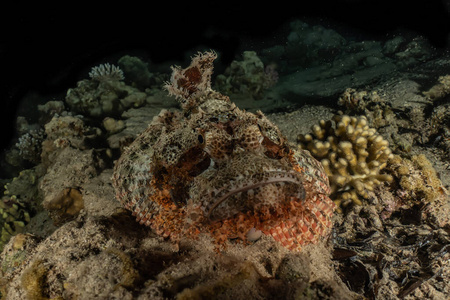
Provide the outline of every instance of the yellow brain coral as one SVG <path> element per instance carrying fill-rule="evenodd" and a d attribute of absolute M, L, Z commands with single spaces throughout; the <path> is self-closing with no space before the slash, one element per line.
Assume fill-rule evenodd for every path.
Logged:
<path fill-rule="evenodd" d="M 337 205 L 346 206 L 351 203 L 362 205 L 360 198 L 367 198 L 370 190 L 384 181 L 392 181 L 392 176 L 385 174 L 380 174 L 380 172 L 386 165 L 389 159 L 393 156 L 389 147 L 389 143 L 373 128 L 369 127 L 367 119 L 363 116 L 359 117 L 352 117 L 345 115 L 337 115 L 328 121 L 321 120 L 318 124 L 312 126 L 312 134 L 298 135 L 298 141 L 302 149 L 309 150 L 313 156 L 321 162 L 329 178 L 332 192 L 331 196 Z"/>

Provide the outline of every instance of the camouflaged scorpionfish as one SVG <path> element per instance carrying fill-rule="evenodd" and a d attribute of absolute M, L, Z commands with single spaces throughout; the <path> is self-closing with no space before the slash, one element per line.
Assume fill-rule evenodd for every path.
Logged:
<path fill-rule="evenodd" d="M 162 111 L 123 153 L 116 163 L 113 178 L 116 195 L 126 209 L 130 210 L 140 223 L 149 226 L 158 234 L 177 242 L 182 237 L 193 238 L 202 233 L 211 235 L 218 245 L 224 245 L 227 239 L 239 238 L 246 242 L 249 232 L 261 232 L 271 236 L 289 250 L 299 251 L 303 245 L 316 242 L 319 238 L 328 234 L 335 205 L 328 197 L 330 191 L 327 177 L 321 165 L 306 151 L 292 149 L 276 126 L 269 121 L 260 111 L 255 114 L 240 110 L 225 96 L 211 89 L 211 76 L 216 53 L 206 52 L 193 58 L 190 66 L 185 69 L 174 67 L 170 82 L 166 86 L 168 92 L 180 101 L 183 112 Z"/>

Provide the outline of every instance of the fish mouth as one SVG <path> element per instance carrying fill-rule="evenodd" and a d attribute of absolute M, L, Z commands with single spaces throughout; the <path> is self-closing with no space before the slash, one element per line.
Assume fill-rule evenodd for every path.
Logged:
<path fill-rule="evenodd" d="M 212 220 L 215 220 L 228 218 L 240 212 L 247 211 L 254 211 L 263 206 L 275 206 L 285 202 L 290 201 L 293 197 L 301 200 L 305 200 L 305 192 L 300 174 L 294 171 L 272 171 L 259 174 L 254 174 L 248 178 L 237 178 L 225 186 L 210 193 L 210 199 L 209 204 L 206 208 L 206 217 Z"/>

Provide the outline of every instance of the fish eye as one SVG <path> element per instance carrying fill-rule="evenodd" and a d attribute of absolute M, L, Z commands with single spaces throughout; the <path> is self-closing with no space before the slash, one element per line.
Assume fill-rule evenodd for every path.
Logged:
<path fill-rule="evenodd" d="M 204 143 L 204 139 L 203 135 L 199 134 L 198 136 L 198 140 L 200 144 L 203 144 Z"/>

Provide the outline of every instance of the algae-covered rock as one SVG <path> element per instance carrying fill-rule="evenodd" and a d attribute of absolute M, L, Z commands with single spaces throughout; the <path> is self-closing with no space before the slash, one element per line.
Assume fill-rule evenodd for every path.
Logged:
<path fill-rule="evenodd" d="M 7 292 L 10 285 L 8 283 L 11 279 L 22 271 L 26 265 L 33 253 L 40 240 L 40 239 L 33 235 L 29 234 L 24 234 L 20 233 L 15 235 L 3 250 L 0 255 L 1 266 L 0 271 L 0 296 L 6 296 Z"/>
<path fill-rule="evenodd" d="M 310 25 L 299 20 L 295 20 L 290 23 L 291 30 L 287 38 L 287 42 L 285 48 L 285 55 L 290 64 L 299 65 L 307 67 L 325 61 L 329 61 L 338 56 L 341 50 L 347 43 L 344 37 L 340 35 L 337 31 L 332 30 L 319 25 Z"/>
<path fill-rule="evenodd" d="M 118 64 L 123 71 L 125 77 L 127 82 L 129 82 L 134 86 L 142 90 L 149 87 L 153 84 L 155 79 L 153 74 L 149 71 L 148 64 L 140 59 L 140 58 L 135 56 L 125 55 L 118 60 Z"/>
<path fill-rule="evenodd" d="M 43 204 L 45 209 L 49 211 L 52 218 L 55 224 L 61 224 L 65 221 L 73 218 L 77 216 L 84 207 L 84 202 L 82 194 L 77 188 L 68 187 L 62 190 L 59 194 L 54 197 L 47 197 Z"/>
<path fill-rule="evenodd" d="M 130 265 L 127 261 L 125 266 L 123 260 L 113 253 L 109 255 L 107 248 L 117 245 L 113 242 L 108 242 L 107 229 L 106 224 L 102 224 L 101 220 L 81 219 L 77 222 L 67 223 L 53 233 L 50 238 L 45 240 L 36 246 L 31 253 L 28 253 L 28 258 L 23 264 L 19 273 L 15 273 L 8 277 L 1 276 L 0 280 L 5 280 L 8 287 L 6 295 L 6 299 L 38 299 L 59 298 L 63 299 L 72 298 L 78 295 L 82 298 L 86 299 L 107 294 L 110 298 L 115 295 L 121 299 L 127 299 L 120 288 L 115 284 L 128 277 Z M 78 278 L 84 282 L 74 287 L 72 278 L 81 275 L 91 277 L 94 273 L 98 277 L 86 286 L 85 277 Z M 103 259 L 94 261 L 99 254 Z M 109 273 L 108 277 L 104 276 Z M 90 267 L 86 266 L 90 263 Z"/>
<path fill-rule="evenodd" d="M 436 100 L 441 98 L 449 94 L 450 92 L 450 75 L 446 75 L 444 76 L 440 76 L 438 79 L 439 83 L 431 87 L 428 91 L 424 91 L 423 94 L 425 97 L 431 100 Z"/>
<path fill-rule="evenodd" d="M 324 244 L 306 247 L 300 259 L 282 248 L 271 238 L 265 236 L 253 244 L 245 247 L 241 244 L 230 243 L 227 251 L 219 255 L 214 250 L 214 245 L 209 238 L 202 236 L 197 240 L 183 240 L 178 251 L 170 243 L 154 236 L 149 229 L 136 223 L 130 215 L 122 210 L 108 217 L 99 217 L 82 214 L 75 220 L 67 222 L 42 241 L 22 250 L 15 250 L 1 255 L 17 255 L 16 264 L 21 267 L 13 270 L 11 258 L 6 266 L 7 272 L 0 275 L 0 282 L 4 286 L 3 295 L 10 299 L 44 298 L 83 299 L 203 299 L 207 298 L 222 299 L 277 299 L 294 299 L 294 296 L 308 293 L 316 294 L 329 293 L 332 299 L 351 299 L 353 295 L 337 277 L 332 270 L 331 258 Z M 11 250 L 13 241 L 6 246 Z"/>
<path fill-rule="evenodd" d="M 84 150 L 91 149 L 93 144 L 96 144 L 100 138 L 101 134 L 101 130 L 97 128 L 86 125 L 82 117 L 70 116 L 54 116 L 45 126 L 46 139 L 42 142 L 42 152 L 41 156 L 43 165 L 47 166 L 51 165 L 61 152 L 66 148 L 70 148 Z"/>
<path fill-rule="evenodd" d="M 217 76 L 215 87 L 225 94 L 242 94 L 249 98 L 257 100 L 262 98 L 265 91 L 276 83 L 277 77 L 276 72 L 272 67 L 266 68 L 263 63 L 254 51 L 244 51 L 241 61 L 233 61 L 223 74 Z"/>
<path fill-rule="evenodd" d="M 97 176 L 104 167 L 104 162 L 98 152 L 94 150 L 86 150 L 82 151 L 69 147 L 65 147 L 56 158 L 54 162 L 47 170 L 40 183 L 39 187 L 43 197 L 43 207 L 49 210 L 51 216 L 55 223 L 59 224 L 72 218 L 76 217 L 84 205 L 82 193 L 79 188 L 82 184 Z"/>
<path fill-rule="evenodd" d="M 446 192 L 437 174 L 430 161 L 422 154 L 418 155 L 412 155 L 410 159 L 401 157 L 397 155 L 393 156 L 387 169 L 394 177 L 399 187 L 397 193 L 402 197 L 404 201 L 408 201 L 412 203 L 420 201 L 424 203 L 431 202 L 443 197 Z"/>

